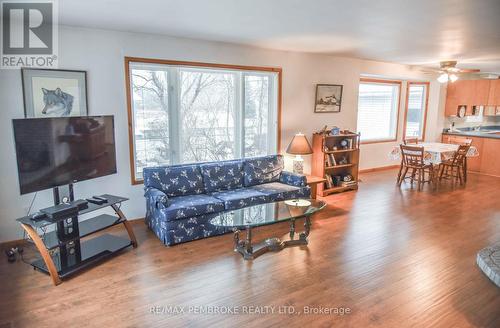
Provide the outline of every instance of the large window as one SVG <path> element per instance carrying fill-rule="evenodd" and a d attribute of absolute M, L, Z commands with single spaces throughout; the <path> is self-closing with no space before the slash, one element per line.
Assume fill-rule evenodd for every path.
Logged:
<path fill-rule="evenodd" d="M 427 111 L 427 103 L 429 82 L 408 82 L 405 115 L 405 121 L 404 138 L 411 137 L 416 137 L 421 140 L 423 140 L 425 136 L 425 123 Z"/>
<path fill-rule="evenodd" d="M 182 63 L 167 61 L 151 61 L 126 58 L 126 63 L 129 87 L 129 113 L 131 132 L 131 149 L 132 181 L 136 183 L 142 179 L 142 168 L 149 166 L 194 162 L 215 161 L 277 153 L 278 126 L 277 122 L 279 105 L 278 93 L 280 69 L 267 68 L 239 67 L 227 65 L 211 65 L 196 63 Z"/>
<path fill-rule="evenodd" d="M 361 135 L 361 140 L 365 142 L 379 142 L 396 140 L 397 136 L 398 114 L 401 83 L 397 81 L 373 80 L 369 80 L 361 79 L 359 87 L 358 110 L 357 128 Z"/>

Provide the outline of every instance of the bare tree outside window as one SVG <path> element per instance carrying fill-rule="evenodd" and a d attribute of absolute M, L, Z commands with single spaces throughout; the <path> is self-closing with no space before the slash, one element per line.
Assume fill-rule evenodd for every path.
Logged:
<path fill-rule="evenodd" d="M 269 154 L 274 144 L 275 131 L 269 132 L 274 125 L 270 120 L 275 109 L 270 100 L 270 96 L 277 97 L 271 87 L 271 80 L 276 78 L 272 73 L 254 74 L 247 72 L 184 67 L 174 67 L 165 65 L 165 67 L 132 67 L 131 72 L 135 166 L 136 177 L 141 177 L 143 167 L 180 163 L 216 161 Z"/>
<path fill-rule="evenodd" d="M 235 90 L 235 78 L 233 74 L 215 73 L 206 73 L 194 71 L 181 71 L 181 103 L 180 112 L 182 129 L 181 134 L 181 162 L 219 161 L 235 158 L 235 144 L 234 140 L 235 116 L 234 94 Z"/>
<path fill-rule="evenodd" d="M 155 166 L 167 164 L 171 163 L 170 153 L 169 136 L 168 103 L 168 73 L 164 71 L 139 70 L 135 69 L 132 74 L 134 123 L 135 145 L 136 175 L 142 176 L 142 168 L 149 166 Z"/>
<path fill-rule="evenodd" d="M 245 120 L 244 124 L 245 132 L 245 147 L 244 152 L 246 157 L 265 155 L 268 148 L 268 134 L 269 98 L 269 77 L 265 76 L 253 76 L 245 75 Z"/>

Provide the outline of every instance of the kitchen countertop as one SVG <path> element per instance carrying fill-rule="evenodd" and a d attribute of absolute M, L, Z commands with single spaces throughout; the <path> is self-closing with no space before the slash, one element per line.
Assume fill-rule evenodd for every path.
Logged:
<path fill-rule="evenodd" d="M 500 126 L 486 126 L 481 128 L 479 131 L 475 130 L 472 129 L 474 128 L 461 128 L 455 129 L 458 131 L 448 132 L 444 132 L 443 130 L 443 134 L 448 135 L 468 136 L 473 137 L 478 137 L 496 139 L 500 139 Z"/>

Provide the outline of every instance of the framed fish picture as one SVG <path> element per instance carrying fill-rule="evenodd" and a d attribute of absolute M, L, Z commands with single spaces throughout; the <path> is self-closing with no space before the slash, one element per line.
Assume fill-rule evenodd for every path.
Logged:
<path fill-rule="evenodd" d="M 87 100 L 87 92 L 86 71 L 63 70 L 43 69 L 35 69 L 23 68 L 21 71 L 22 77 L 24 104 L 25 117 L 30 118 L 56 117 L 79 116 L 84 116 L 88 115 Z"/>

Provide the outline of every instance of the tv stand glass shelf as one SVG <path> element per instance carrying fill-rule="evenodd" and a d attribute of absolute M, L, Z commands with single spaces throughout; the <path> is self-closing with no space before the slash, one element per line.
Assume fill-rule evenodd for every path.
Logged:
<path fill-rule="evenodd" d="M 60 284 L 61 280 L 83 269 L 96 264 L 100 261 L 113 255 L 130 246 L 137 247 L 137 241 L 130 225 L 120 208 L 121 203 L 129 199 L 121 197 L 105 194 L 100 196 L 108 201 L 102 204 L 96 204 L 88 202 L 86 208 L 79 210 L 77 215 L 63 216 L 57 219 L 46 218 L 39 220 L 34 220 L 32 215 L 17 219 L 39 251 L 41 258 L 34 260 L 31 264 L 35 269 L 50 275 L 55 286 Z M 94 238 L 81 240 L 85 237 L 119 224 L 123 224 L 128 234 L 129 239 L 108 234 L 101 234 Z M 116 215 L 102 214 L 79 222 L 79 216 L 111 206 Z M 54 224 L 56 229 L 45 232 Z"/>

